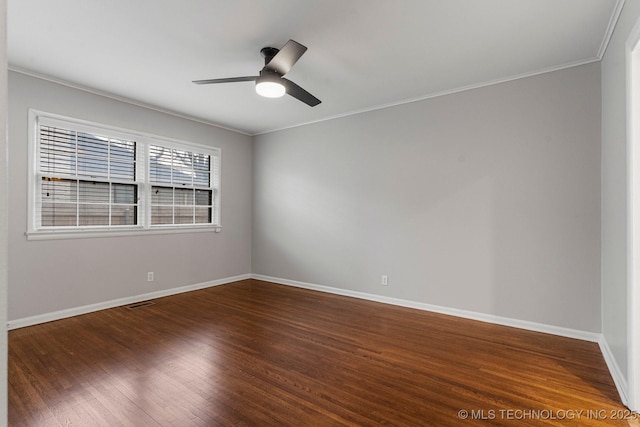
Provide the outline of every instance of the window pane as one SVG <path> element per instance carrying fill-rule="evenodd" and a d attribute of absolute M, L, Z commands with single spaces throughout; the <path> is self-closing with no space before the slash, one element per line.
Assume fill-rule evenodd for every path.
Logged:
<path fill-rule="evenodd" d="M 207 171 L 207 173 L 210 169 L 210 157 L 211 156 L 203 154 L 195 153 L 193 155 L 193 159 L 194 169 L 196 170 L 203 171 Z"/>
<path fill-rule="evenodd" d="M 160 206 L 151 206 L 151 223 L 155 225 L 162 224 L 173 224 L 173 207 L 169 206 L 170 207 Z"/>
<path fill-rule="evenodd" d="M 86 133 L 78 132 L 77 137 L 78 175 L 83 176 L 96 176 L 107 177 L 107 170 L 109 150 L 109 139 L 104 137 Z"/>
<path fill-rule="evenodd" d="M 207 172 L 195 171 L 194 181 L 195 185 L 210 187 L 210 174 Z"/>
<path fill-rule="evenodd" d="M 112 205 L 111 212 L 111 225 L 137 225 L 137 206 L 125 205 Z"/>
<path fill-rule="evenodd" d="M 78 155 L 91 156 L 104 158 L 108 158 L 109 146 L 109 140 L 108 138 L 86 133 L 78 132 L 77 136 L 78 142 Z"/>
<path fill-rule="evenodd" d="M 149 162 L 150 182 L 162 182 L 171 183 L 171 174 L 172 162 L 171 151 L 170 149 L 152 145 L 150 148 Z"/>
<path fill-rule="evenodd" d="M 46 126 L 41 126 L 40 131 L 40 169 L 42 173 L 71 174 L 75 174 L 76 144 L 76 135 L 73 131 Z"/>
<path fill-rule="evenodd" d="M 79 184 L 79 202 L 104 203 L 109 203 L 109 183 L 96 182 L 80 181 Z"/>
<path fill-rule="evenodd" d="M 175 188 L 175 194 L 174 192 L 175 197 L 174 201 L 175 205 L 194 205 L 194 190 L 192 189 L 179 188 Z"/>
<path fill-rule="evenodd" d="M 150 182 L 155 183 L 171 183 L 171 171 L 170 167 L 160 166 L 162 165 L 158 165 L 150 168 Z"/>
<path fill-rule="evenodd" d="M 100 226 L 109 225 L 109 205 L 95 205 L 79 204 L 79 226 Z"/>
<path fill-rule="evenodd" d="M 60 201 L 67 202 L 77 202 L 77 181 L 73 180 L 65 180 L 46 177 L 42 177 L 42 199 L 43 203 L 46 202 Z"/>
<path fill-rule="evenodd" d="M 174 169 L 173 172 L 173 183 L 176 184 L 183 184 L 191 186 L 193 181 L 193 171 L 187 170 Z"/>
<path fill-rule="evenodd" d="M 135 180 L 135 163 L 129 162 L 123 162 L 111 160 L 110 165 L 110 177 L 115 178 L 131 180 L 131 181 Z"/>
<path fill-rule="evenodd" d="M 210 223 L 211 223 L 212 213 L 212 208 L 208 208 L 196 207 L 195 210 L 195 222 L 199 224 Z"/>
<path fill-rule="evenodd" d="M 212 205 L 212 191 L 210 190 L 196 190 L 195 198 L 196 204 L 197 205 Z"/>
<path fill-rule="evenodd" d="M 153 186 L 152 191 L 151 203 L 154 205 L 173 205 L 173 188 L 169 187 L 165 187 Z"/>
<path fill-rule="evenodd" d="M 180 169 L 193 170 L 193 153 L 187 151 L 175 149 L 173 151 L 173 167 L 176 169 Z"/>
<path fill-rule="evenodd" d="M 76 204 L 66 203 L 57 203 L 43 202 L 41 213 L 41 224 L 43 227 L 64 226 L 77 226 L 77 221 L 76 210 L 77 206 Z"/>
<path fill-rule="evenodd" d="M 174 224 L 194 224 L 194 207 L 175 207 L 175 211 Z"/>
<path fill-rule="evenodd" d="M 135 159 L 135 151 L 136 143 L 132 141 L 126 141 L 111 139 L 111 148 L 110 155 L 112 160 L 119 160 L 133 162 Z"/>
<path fill-rule="evenodd" d="M 78 167 L 77 176 L 96 177 L 107 177 L 107 168 L 108 162 L 107 158 L 97 158 L 79 155 L 77 169 Z"/>
<path fill-rule="evenodd" d="M 137 204 L 137 185 L 133 184 L 112 184 L 112 203 L 131 204 Z"/>

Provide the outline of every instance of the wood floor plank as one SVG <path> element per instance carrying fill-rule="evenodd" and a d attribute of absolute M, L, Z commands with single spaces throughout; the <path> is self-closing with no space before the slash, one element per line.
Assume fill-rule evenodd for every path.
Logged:
<path fill-rule="evenodd" d="M 520 425 L 633 426 L 632 420 L 615 420 L 611 418 L 626 415 L 597 344 L 404 308 L 251 280 L 244 281 L 154 300 L 155 304 L 134 310 L 120 307 L 9 332 L 9 426 L 16 426 L 349 426 L 390 425 L 395 426 Z"/>

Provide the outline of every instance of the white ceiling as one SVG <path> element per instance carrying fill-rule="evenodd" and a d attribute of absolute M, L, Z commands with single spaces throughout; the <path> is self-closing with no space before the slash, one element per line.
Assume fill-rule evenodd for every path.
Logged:
<path fill-rule="evenodd" d="M 600 59 L 624 0 L 201 0 L 8 0 L 8 57 L 10 68 L 64 82 L 252 134 L 256 134 L 417 99 Z M 323 101 L 313 109 L 289 96 L 270 100 L 257 95 L 251 82 L 200 86 L 190 83 L 196 79 L 256 75 L 264 64 L 259 52 L 265 46 L 281 47 L 290 37 L 309 48 L 287 76 Z"/>

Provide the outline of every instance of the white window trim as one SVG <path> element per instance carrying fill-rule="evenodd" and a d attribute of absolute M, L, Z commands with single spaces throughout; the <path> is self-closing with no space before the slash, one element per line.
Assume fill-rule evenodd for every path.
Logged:
<path fill-rule="evenodd" d="M 59 115 L 29 108 L 28 115 L 28 216 L 26 236 L 28 240 L 43 240 L 127 236 L 182 233 L 211 232 L 219 233 L 222 228 L 221 220 L 222 178 L 222 152 L 220 148 L 168 138 L 143 132 L 126 129 Z M 38 131 L 41 120 L 50 123 L 59 122 L 62 127 L 73 123 L 74 130 L 86 131 L 90 133 L 101 132 L 110 137 L 134 140 L 138 143 L 137 152 L 138 167 L 142 167 L 141 173 L 143 177 L 139 190 L 139 198 L 138 207 L 140 223 L 134 226 L 100 227 L 99 226 L 55 229 L 39 229 L 35 227 L 37 215 L 37 206 L 38 148 Z M 152 185 L 149 181 L 148 156 L 148 145 L 161 145 L 165 143 L 174 148 L 190 151 L 199 151 L 213 154 L 219 158 L 218 188 L 212 187 L 215 193 L 213 212 L 215 224 L 176 225 L 151 225 L 149 203 L 146 196 L 150 194 Z"/>

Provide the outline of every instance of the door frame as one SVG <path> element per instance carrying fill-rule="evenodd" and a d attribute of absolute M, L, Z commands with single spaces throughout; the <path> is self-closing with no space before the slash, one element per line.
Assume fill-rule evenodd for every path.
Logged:
<path fill-rule="evenodd" d="M 625 44 L 626 64 L 626 78 L 627 88 L 626 92 L 627 148 L 627 215 L 628 236 L 627 249 L 627 381 L 628 407 L 635 411 L 640 411 L 640 19 L 638 19 Z"/>

